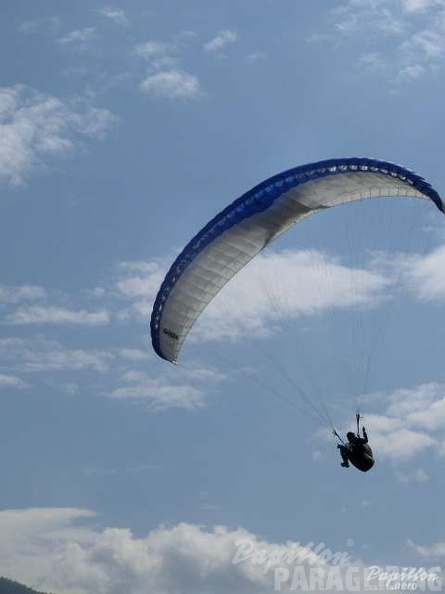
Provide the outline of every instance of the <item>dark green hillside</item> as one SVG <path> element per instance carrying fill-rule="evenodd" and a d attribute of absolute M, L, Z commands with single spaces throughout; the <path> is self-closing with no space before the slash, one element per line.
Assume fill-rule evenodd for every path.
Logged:
<path fill-rule="evenodd" d="M 17 582 L 1 577 L 0 578 L 0 594 L 50 594 L 48 593 L 43 593 L 27 587 Z"/>

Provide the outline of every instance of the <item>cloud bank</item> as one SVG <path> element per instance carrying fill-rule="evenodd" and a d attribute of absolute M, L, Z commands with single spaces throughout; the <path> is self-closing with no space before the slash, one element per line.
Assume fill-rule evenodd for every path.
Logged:
<path fill-rule="evenodd" d="M 296 542 L 272 543 L 242 528 L 231 529 L 224 526 L 204 527 L 187 523 L 155 528 L 143 537 L 136 537 L 129 529 L 117 528 L 96 529 L 90 525 L 95 513 L 88 510 L 72 508 L 37 508 L 21 510 L 4 510 L 0 512 L 0 563 L 4 573 L 38 588 L 68 594 L 121 594 L 125 592 L 144 594 L 151 592 L 162 594 L 191 593 L 196 594 L 264 594 L 274 592 L 275 568 L 282 567 L 290 572 L 297 566 L 322 570 L 335 566 L 344 573 L 351 562 L 348 553 L 328 551 L 324 544 L 316 554 L 313 542 L 306 546 Z M 290 582 L 282 582 L 282 591 L 289 591 Z"/>
<path fill-rule="evenodd" d="M 56 97 L 44 94 L 23 85 L 18 85 L 11 87 L 0 87 L 0 182 L 16 185 L 23 184 L 33 172 L 41 169 L 53 159 L 71 153 L 83 139 L 101 139 L 116 122 L 115 116 L 107 109 L 101 109 L 87 103 L 60 99 Z"/>

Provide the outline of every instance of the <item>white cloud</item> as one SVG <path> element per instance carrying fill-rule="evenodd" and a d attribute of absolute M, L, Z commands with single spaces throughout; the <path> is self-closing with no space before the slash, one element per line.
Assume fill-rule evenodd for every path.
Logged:
<path fill-rule="evenodd" d="M 222 526 L 208 528 L 186 523 L 153 529 L 145 536 L 135 537 L 129 529 L 115 528 L 98 529 L 89 525 L 93 512 L 79 509 L 30 509 L 26 510 L 5 510 L 0 513 L 0 562 L 5 574 L 16 577 L 41 590 L 81 594 L 121 594 L 126 591 L 135 594 L 192 592 L 196 594 L 270 594 L 274 588 L 275 569 L 280 568 L 292 577 L 292 571 L 298 566 L 309 574 L 309 568 L 315 569 L 323 576 L 323 570 L 335 570 L 340 579 L 345 579 L 345 573 L 352 561 L 347 554 L 341 552 L 329 562 L 330 552 L 326 546 L 317 554 L 313 552 L 314 545 L 306 547 L 297 542 L 271 543 L 242 528 L 232 529 Z M 283 591 L 289 591 L 290 580 L 280 584 Z M 354 560 L 353 565 L 357 568 L 364 567 L 360 561 Z"/>
<path fill-rule="evenodd" d="M 100 372 L 104 372 L 109 369 L 109 365 L 113 357 L 111 354 L 104 351 L 92 350 L 89 351 L 77 349 L 60 349 L 55 351 L 40 352 L 36 351 L 34 352 L 28 351 L 24 353 L 23 370 L 30 372 L 46 372 L 51 371 L 74 370 L 78 371 L 87 369 Z"/>
<path fill-rule="evenodd" d="M 78 51 L 83 51 L 87 49 L 95 38 L 95 27 L 88 27 L 80 29 L 73 30 L 58 39 L 58 42 L 62 45 L 68 46 Z"/>
<path fill-rule="evenodd" d="M 143 320 L 149 319 L 151 313 L 151 309 L 158 290 L 168 269 L 168 261 L 160 262 L 125 262 L 120 264 L 118 268 L 119 277 L 116 281 L 115 290 L 118 296 L 130 302 L 132 304 L 118 314 L 119 319 L 124 319 L 134 317 Z"/>
<path fill-rule="evenodd" d="M 173 408 L 180 408 L 188 410 L 198 409 L 206 405 L 210 394 L 215 391 L 216 386 L 223 376 L 210 368 L 205 369 L 192 366 L 182 369 L 175 369 L 175 374 L 169 373 L 164 377 L 151 377 L 148 373 L 135 371 L 126 372 L 121 379 L 124 385 L 111 391 L 107 395 L 112 398 L 137 402 L 145 404 L 150 412 L 164 411 Z"/>
<path fill-rule="evenodd" d="M 443 385 L 441 388 L 441 394 L 437 396 L 438 399 L 432 402 L 421 411 L 414 412 L 409 415 L 408 420 L 411 424 L 431 430 L 439 430 L 445 428 L 445 398 L 442 397 L 443 391 Z"/>
<path fill-rule="evenodd" d="M 168 71 L 179 69 L 180 59 L 175 45 L 157 41 L 150 41 L 137 45 L 134 50 L 134 53 L 148 63 L 149 67 L 149 74 L 155 74 L 159 72 Z"/>
<path fill-rule="evenodd" d="M 402 5 L 405 10 L 409 12 L 422 12 L 430 8 L 441 7 L 445 6 L 444 0 L 402 0 Z"/>
<path fill-rule="evenodd" d="M 445 245 L 441 244 L 427 254 L 403 253 L 379 253 L 374 256 L 370 266 L 373 270 L 379 270 L 388 280 L 392 279 L 392 283 L 398 286 L 399 293 L 409 293 L 418 300 L 425 303 L 440 304 L 445 302 L 445 280 L 442 272 L 445 266 Z"/>
<path fill-rule="evenodd" d="M 267 54 L 266 54 L 262 51 L 258 51 L 250 53 L 246 56 L 245 61 L 249 64 L 255 64 L 264 60 L 267 59 Z"/>
<path fill-rule="evenodd" d="M 20 309 L 6 316 L 7 322 L 13 325 L 46 324 L 57 324 L 90 325 L 95 326 L 108 324 L 109 320 L 109 315 L 107 311 L 91 312 L 83 310 L 76 311 L 54 306 L 28 306 Z"/>
<path fill-rule="evenodd" d="M 104 351 L 96 350 L 64 349 L 57 341 L 38 338 L 34 339 L 4 338 L 0 341 L 0 358 L 4 361 L 12 361 L 13 367 L 25 372 L 39 372 L 73 370 L 77 371 L 87 369 L 100 372 L 106 371 L 114 358 L 114 354 Z"/>
<path fill-rule="evenodd" d="M 409 539 L 408 545 L 415 550 L 415 551 L 421 558 L 434 560 L 436 559 L 445 558 L 445 542 L 443 543 L 441 542 L 426 546 L 417 545 Z"/>
<path fill-rule="evenodd" d="M 190 99 L 199 97 L 202 93 L 199 81 L 196 76 L 180 70 L 167 70 L 148 75 L 140 84 L 140 89 L 146 93 L 160 98 L 179 99 Z"/>
<path fill-rule="evenodd" d="M 261 336 L 276 332 L 292 318 L 321 315 L 328 311 L 355 308 L 369 309 L 378 306 L 406 290 L 417 299 L 427 302 L 441 303 L 445 301 L 445 280 L 442 272 L 445 268 L 445 247 L 441 247 L 423 256 L 410 254 L 395 255 L 382 253 L 369 255 L 368 262 L 361 268 L 351 268 L 345 265 L 337 258 L 315 250 L 292 250 L 263 252 L 239 273 L 217 296 L 204 311 L 190 334 L 189 340 L 208 340 L 235 339 L 247 334 Z M 168 268 L 167 259 L 163 261 L 124 263 L 119 267 L 119 277 L 116 281 L 115 288 L 117 295 L 132 303 L 118 315 L 122 319 L 134 316 L 145 320 L 150 316 L 152 305 Z"/>
<path fill-rule="evenodd" d="M 106 131 L 115 123 L 116 119 L 109 110 L 96 108 L 90 105 L 71 102 L 64 102 L 57 98 L 39 93 L 22 85 L 0 88 L 0 181 L 8 182 L 14 185 L 22 184 L 33 171 L 41 167 L 48 158 L 61 156 L 72 151 L 81 137 L 102 138 Z"/>
<path fill-rule="evenodd" d="M 186 30 L 182 30 L 174 36 L 173 41 L 175 47 L 180 48 L 187 47 L 190 41 L 196 40 L 197 34 L 193 30 L 187 29 Z"/>
<path fill-rule="evenodd" d="M 429 73 L 433 73 L 442 67 L 445 53 L 444 31 L 445 15 L 445 2 L 441 0 L 349 0 L 331 12 L 334 23 L 333 28 L 343 41 L 350 41 L 360 34 L 361 47 L 375 47 L 375 37 L 384 36 L 386 48 L 384 53 L 379 54 L 378 69 L 375 60 L 369 61 L 359 60 L 360 67 L 390 78 L 392 83 L 397 86 L 405 82 L 412 82 Z M 370 55 L 373 51 L 363 51 L 364 56 Z"/>
<path fill-rule="evenodd" d="M 204 49 L 209 52 L 216 52 L 220 51 L 229 44 L 234 43 L 238 40 L 238 35 L 234 32 L 230 30 L 224 30 L 219 32 L 216 36 L 204 45 Z"/>
<path fill-rule="evenodd" d="M 400 16 L 397 5 L 391 0 L 347 0 L 342 6 L 333 10 L 332 13 L 335 21 L 334 26 L 338 33 L 345 35 L 352 35 L 364 30 L 387 35 L 398 35 L 402 33 L 404 29 L 404 23 Z"/>
<path fill-rule="evenodd" d="M 119 351 L 119 355 L 123 358 L 134 362 L 145 361 L 147 360 L 148 354 L 145 352 L 141 350 L 137 349 L 122 349 Z"/>
<path fill-rule="evenodd" d="M 59 30 L 60 26 L 60 18 L 56 16 L 51 17 L 44 17 L 40 19 L 30 20 L 20 22 L 17 28 L 20 33 L 27 34 L 35 33 L 41 30 L 49 29 L 49 30 L 54 32 Z"/>
<path fill-rule="evenodd" d="M 445 269 L 445 246 L 441 246 L 425 256 L 409 256 L 398 259 L 398 265 L 402 267 L 409 286 L 411 290 L 419 299 L 424 301 L 445 303 L 445 276 L 443 272 Z"/>
<path fill-rule="evenodd" d="M 124 262 L 119 265 L 119 273 L 123 276 L 116 282 L 116 290 L 123 296 L 130 298 L 135 298 L 154 299 L 167 270 L 167 264 L 160 262 Z"/>
<path fill-rule="evenodd" d="M 80 545 L 85 546 L 94 540 L 94 534 L 91 530 L 79 527 L 74 522 L 96 515 L 87 510 L 72 508 L 32 508 L 30 509 L 12 509 L 0 511 L 0 565 L 2 569 L 2 574 L 28 583 L 40 588 L 51 576 L 57 563 L 58 555 L 68 547 L 69 542 L 74 541 Z"/>
<path fill-rule="evenodd" d="M 47 295 L 44 289 L 40 287 L 31 285 L 11 286 L 0 285 L 0 302 L 7 303 L 17 303 L 23 301 L 29 301 L 42 299 Z"/>
<path fill-rule="evenodd" d="M 291 318 L 318 315 L 329 310 L 356 307 L 371 307 L 381 302 L 386 296 L 386 292 L 391 283 L 390 279 L 372 270 L 358 269 L 350 269 L 328 255 L 312 250 L 291 251 L 287 250 L 259 255 L 225 287 L 204 312 L 193 331 L 192 337 L 208 340 L 267 334 L 274 331 Z"/>
<path fill-rule="evenodd" d="M 414 389 L 399 389 L 392 393 L 387 400 L 387 411 L 390 416 L 401 418 L 412 418 L 412 416 L 426 410 L 442 396 L 444 387 L 441 384 L 433 383 L 423 384 Z"/>
<path fill-rule="evenodd" d="M 155 40 L 152 40 L 147 42 L 141 43 L 136 45 L 134 50 L 136 55 L 140 57 L 150 61 L 156 58 L 163 57 L 175 51 L 175 47 L 171 44 Z"/>
<path fill-rule="evenodd" d="M 413 57 L 423 57 L 425 60 L 439 58 L 445 53 L 445 43 L 443 39 L 443 35 L 436 31 L 432 30 L 427 30 L 425 31 L 421 31 L 415 34 L 409 41 L 404 43 L 400 48 L 402 52 L 413 53 Z"/>
<path fill-rule="evenodd" d="M 88 293 L 90 295 L 94 298 L 97 299 L 101 299 L 105 297 L 105 289 L 102 287 L 96 287 L 96 288 L 89 290 Z"/>
<path fill-rule="evenodd" d="M 374 52 L 369 52 L 361 55 L 359 59 L 358 64 L 369 71 L 372 71 L 378 73 L 385 73 L 387 68 L 384 57 L 380 53 Z"/>
<path fill-rule="evenodd" d="M 153 412 L 164 411 L 173 408 L 182 408 L 190 410 L 200 408 L 203 404 L 204 397 L 202 393 L 192 386 L 172 385 L 166 384 L 160 379 L 153 379 L 147 376 L 140 382 L 132 381 L 126 376 L 127 385 L 123 387 L 115 389 L 108 394 L 111 398 L 122 400 L 135 401 L 143 401 L 147 403 L 148 410 Z"/>
<path fill-rule="evenodd" d="M 102 16 L 111 20 L 119 25 L 127 25 L 128 21 L 126 14 L 124 10 L 120 8 L 113 7 L 107 6 L 109 7 L 103 7 L 98 9 L 97 12 Z"/>
<path fill-rule="evenodd" d="M 133 52 L 148 63 L 148 73 L 139 85 L 140 90 L 155 97 L 173 99 L 191 99 L 199 97 L 203 94 L 198 78 L 181 67 L 180 60 L 186 42 L 194 37 L 194 32 L 184 31 L 176 37 L 174 41 L 168 43 L 157 40 L 152 40 L 136 45 Z"/>
<path fill-rule="evenodd" d="M 20 389 L 27 388 L 28 384 L 19 378 L 15 376 L 11 375 L 0 374 L 0 389 L 5 388 L 18 388 Z"/>
<path fill-rule="evenodd" d="M 415 80 L 426 74 L 434 71 L 442 66 L 445 53 L 445 49 L 444 32 L 443 27 L 436 24 L 427 29 L 421 30 L 413 34 L 403 43 L 398 47 L 399 63 L 400 72 L 395 78 L 396 82 L 407 80 Z M 445 19 L 445 9 L 442 18 Z"/>
<path fill-rule="evenodd" d="M 428 435 L 419 431 L 414 431 L 404 427 L 400 427 L 389 433 L 383 433 L 378 431 L 378 419 L 373 415 L 367 415 L 367 424 L 373 427 L 372 434 L 372 445 L 378 453 L 379 457 L 395 460 L 408 461 L 436 446 L 437 441 Z"/>
<path fill-rule="evenodd" d="M 406 82 L 411 82 L 416 80 L 422 77 L 426 72 L 425 68 L 417 64 L 409 65 L 402 68 L 397 75 L 396 80 L 401 83 Z"/>
<path fill-rule="evenodd" d="M 191 334 L 191 339 L 212 340 L 241 337 L 248 330 L 249 335 L 264 335 L 274 331 L 293 317 L 319 315 L 328 310 L 355 307 L 371 308 L 377 305 L 387 298 L 392 279 L 376 271 L 370 265 L 370 269 L 351 269 L 343 265 L 336 259 L 315 250 L 274 252 L 270 250 L 267 254 L 260 254 L 229 283 L 204 312 Z M 115 286 L 118 295 L 133 303 L 119 315 L 122 319 L 133 316 L 145 319 L 149 317 L 154 300 L 168 268 L 167 260 L 149 263 L 139 262 L 122 264 L 119 268 L 119 276 Z"/>
<path fill-rule="evenodd" d="M 404 483 L 414 483 L 418 482 L 419 483 L 426 482 L 429 478 L 428 474 L 421 468 L 405 473 L 398 473 L 397 476 L 398 481 Z"/>
<path fill-rule="evenodd" d="M 61 392 L 68 395 L 73 395 L 78 393 L 79 392 L 79 388 L 78 384 L 74 383 L 59 383 L 57 384 L 47 380 L 46 383 L 55 387 Z"/>
<path fill-rule="evenodd" d="M 444 455 L 441 449 L 441 444 L 445 438 L 445 385 L 437 383 L 419 385 L 412 389 L 403 389 L 397 390 L 390 394 L 383 394 L 376 400 L 375 395 L 371 395 L 369 399 L 370 406 L 378 400 L 385 405 L 382 414 L 366 414 L 366 425 L 369 431 L 370 442 L 377 456 L 395 461 L 409 461 L 427 452 L 433 452 L 437 455 Z M 404 482 L 413 481 L 422 481 L 428 478 L 422 470 L 406 472 L 398 469 L 398 478 Z"/>

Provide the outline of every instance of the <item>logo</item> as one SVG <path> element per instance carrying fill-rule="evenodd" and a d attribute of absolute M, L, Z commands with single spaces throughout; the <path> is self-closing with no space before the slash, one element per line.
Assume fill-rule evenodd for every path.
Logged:
<path fill-rule="evenodd" d="M 175 340 L 179 340 L 179 336 L 174 332 L 167 328 L 163 328 L 163 333 L 167 335 L 171 338 Z"/>
<path fill-rule="evenodd" d="M 304 546 L 294 542 L 291 546 L 267 547 L 260 548 L 258 542 L 245 538 L 236 541 L 237 550 L 232 560 L 233 565 L 247 562 L 258 567 L 263 574 L 269 574 L 273 582 L 274 591 L 297 592 L 318 592 L 331 590 L 349 592 L 360 592 L 367 591 L 382 592 L 397 591 L 409 593 L 417 591 L 438 592 L 442 590 L 441 567 L 405 567 L 389 566 L 383 567 L 375 565 L 367 567 L 354 562 L 347 552 L 332 552 L 323 542 L 316 546 L 311 542 Z M 348 540 L 346 544 L 350 547 L 354 544 L 352 540 Z"/>

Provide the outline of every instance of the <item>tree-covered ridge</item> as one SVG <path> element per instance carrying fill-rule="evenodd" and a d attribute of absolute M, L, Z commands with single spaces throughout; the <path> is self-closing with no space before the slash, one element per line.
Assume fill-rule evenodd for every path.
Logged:
<path fill-rule="evenodd" d="M 0 594 L 45 594 L 32 589 L 27 587 L 19 583 L 9 579 L 0 576 Z"/>

